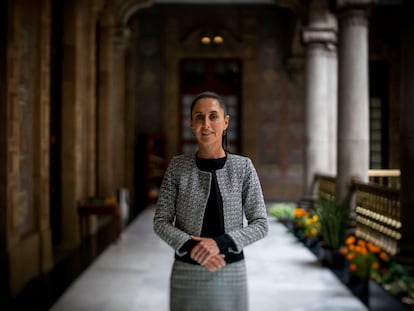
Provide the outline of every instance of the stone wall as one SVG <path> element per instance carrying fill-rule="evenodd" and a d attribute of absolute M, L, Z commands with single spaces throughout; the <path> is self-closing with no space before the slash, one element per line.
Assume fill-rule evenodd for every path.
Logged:
<path fill-rule="evenodd" d="M 50 91 L 48 82 L 50 73 L 49 62 L 50 57 L 49 49 L 40 49 L 38 45 L 49 46 L 50 28 L 50 1 L 43 0 L 38 2 L 31 2 L 17 1 L 9 3 L 6 28 L 7 32 L 7 50 L 5 55 L 7 62 L 7 75 L 2 77 L 5 86 L 6 102 L 2 123 L 7 129 L 2 134 L 6 135 L 2 148 L 7 148 L 2 153 L 2 162 L 5 166 L 2 176 L 2 188 L 6 192 L 2 198 L 2 206 L 5 225 L 3 234 L 8 267 L 9 288 L 12 293 L 19 291 L 27 281 L 44 271 L 48 271 L 52 267 L 51 240 L 49 225 L 49 164 L 48 160 L 49 152 L 49 99 Z"/>
<path fill-rule="evenodd" d="M 166 131 L 168 138 L 169 157 L 180 152 L 180 115 L 179 94 L 180 83 L 179 61 L 184 58 L 236 58 L 241 60 L 242 73 L 240 138 L 242 148 L 241 153 L 251 157 L 257 168 L 267 201 L 297 199 L 301 196 L 302 173 L 303 123 L 303 97 L 304 93 L 303 72 L 293 76 L 288 73 L 287 65 L 293 33 L 294 18 L 290 11 L 281 9 L 275 6 L 247 8 L 220 7 L 208 6 L 199 9 L 168 6 L 155 6 L 139 12 L 136 17 L 139 23 L 137 46 L 138 53 L 137 80 L 137 132 Z M 216 49 L 202 48 L 198 43 L 197 31 L 203 27 L 207 28 L 212 25 L 226 29 L 233 36 L 231 41 Z"/>

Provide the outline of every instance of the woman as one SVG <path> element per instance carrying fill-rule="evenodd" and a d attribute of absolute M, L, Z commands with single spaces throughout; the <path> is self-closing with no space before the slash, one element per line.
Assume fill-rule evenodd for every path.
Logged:
<path fill-rule="evenodd" d="M 228 153 L 223 146 L 230 117 L 226 112 L 225 106 L 220 96 L 212 92 L 204 92 L 195 97 L 192 103 L 190 125 L 198 143 L 198 151 L 194 154 L 181 155 L 173 158 L 168 167 L 162 183 L 154 218 L 154 231 L 175 250 L 175 259 L 172 270 L 170 288 L 170 310 L 175 311 L 213 311 L 248 310 L 246 268 L 243 253 L 244 247 L 264 237 L 268 230 L 267 214 L 260 184 L 256 171 L 250 159 Z M 245 215 L 247 225 L 242 221 Z"/>

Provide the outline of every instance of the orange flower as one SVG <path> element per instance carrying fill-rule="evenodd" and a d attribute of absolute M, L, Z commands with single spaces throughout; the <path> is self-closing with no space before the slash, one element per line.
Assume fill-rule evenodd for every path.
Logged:
<path fill-rule="evenodd" d="M 340 249 L 340 253 L 343 255 L 346 255 L 348 252 L 348 248 L 346 246 L 342 246 Z"/>
<path fill-rule="evenodd" d="M 371 242 L 366 241 L 362 239 L 356 238 L 356 236 L 350 235 L 345 241 L 345 245 L 341 248 L 341 252 L 349 263 L 349 270 L 359 276 L 369 276 L 374 277 L 380 273 L 384 273 L 382 262 L 388 259 L 388 254 L 380 249 L 381 248 Z"/>
<path fill-rule="evenodd" d="M 349 266 L 349 270 L 353 272 L 356 271 L 357 267 L 358 266 L 354 263 L 351 263 Z"/>
<path fill-rule="evenodd" d="M 381 260 L 386 261 L 388 260 L 388 254 L 384 252 L 380 252 L 379 256 Z"/>
<path fill-rule="evenodd" d="M 294 211 L 294 216 L 297 218 L 305 217 L 309 215 L 309 213 L 305 210 L 302 208 L 296 208 Z"/>
<path fill-rule="evenodd" d="M 356 254 L 354 253 L 350 253 L 346 256 L 347 260 L 352 261 L 356 256 Z"/>
<path fill-rule="evenodd" d="M 378 253 L 380 250 L 380 248 L 372 243 L 370 242 L 368 243 L 367 244 L 367 248 L 368 248 L 370 252 L 374 253 Z"/>
<path fill-rule="evenodd" d="M 348 245 L 354 244 L 355 240 L 356 240 L 354 236 L 350 236 L 346 239 L 345 243 Z"/>
<path fill-rule="evenodd" d="M 358 240 L 357 243 L 359 246 L 364 247 L 366 246 L 366 242 L 363 240 Z"/>

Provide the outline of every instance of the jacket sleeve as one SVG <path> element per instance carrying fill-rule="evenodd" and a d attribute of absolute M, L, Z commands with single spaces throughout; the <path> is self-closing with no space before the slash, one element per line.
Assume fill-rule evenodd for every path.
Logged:
<path fill-rule="evenodd" d="M 245 175 L 243 183 L 242 197 L 242 201 L 244 213 L 247 220 L 247 225 L 242 228 L 226 233 L 233 239 L 236 249 L 229 250 L 232 252 L 240 253 L 244 247 L 249 245 L 265 237 L 268 231 L 268 224 L 267 213 L 260 183 L 257 173 L 250 159 L 247 158 Z"/>
<path fill-rule="evenodd" d="M 153 224 L 155 233 L 169 245 L 174 249 L 178 256 L 184 256 L 187 252 L 180 251 L 180 249 L 191 237 L 190 235 L 174 226 L 174 223 L 176 215 L 176 199 L 178 191 L 177 179 L 174 173 L 175 162 L 173 158 L 167 169 L 162 182 L 156 207 Z"/>

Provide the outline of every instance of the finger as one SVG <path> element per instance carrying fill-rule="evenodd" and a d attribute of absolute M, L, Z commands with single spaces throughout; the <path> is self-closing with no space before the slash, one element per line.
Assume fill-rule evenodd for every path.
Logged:
<path fill-rule="evenodd" d="M 220 270 L 226 266 L 226 262 L 224 260 L 222 256 L 214 256 L 209 259 L 209 260 L 204 266 L 211 272 L 215 272 L 219 270 Z"/>
<path fill-rule="evenodd" d="M 216 256 L 211 259 L 213 259 L 215 264 L 220 268 L 224 267 L 226 265 L 226 261 L 225 261 L 223 256 Z"/>
<path fill-rule="evenodd" d="M 190 253 L 190 257 L 194 260 L 198 262 L 200 261 L 203 256 L 204 252 L 204 249 L 198 245 L 196 245 L 192 250 Z"/>
<path fill-rule="evenodd" d="M 207 252 L 212 255 L 215 255 L 219 253 L 220 251 L 215 241 L 211 239 L 204 239 L 197 244 L 204 249 Z"/>
<path fill-rule="evenodd" d="M 215 250 L 211 251 L 210 248 L 201 242 L 195 246 L 190 253 L 190 256 L 197 261 L 201 261 L 206 259 L 208 257 L 212 256 L 216 254 Z"/>
<path fill-rule="evenodd" d="M 195 258 L 198 263 L 202 265 L 204 265 L 209 259 L 209 258 L 213 256 L 207 251 L 205 249 L 201 248 L 200 251 L 199 251 L 195 254 Z"/>
<path fill-rule="evenodd" d="M 218 272 L 216 271 L 220 270 L 221 266 L 214 262 L 210 260 L 211 261 L 209 261 L 203 266 L 205 267 L 211 272 Z"/>
<path fill-rule="evenodd" d="M 193 248 L 190 253 L 190 257 L 194 260 L 198 262 L 201 258 L 203 256 L 204 250 L 204 245 L 200 243 L 202 243 L 203 238 L 192 236 L 190 237 L 195 241 L 199 241 L 199 243 L 193 247 Z"/>

